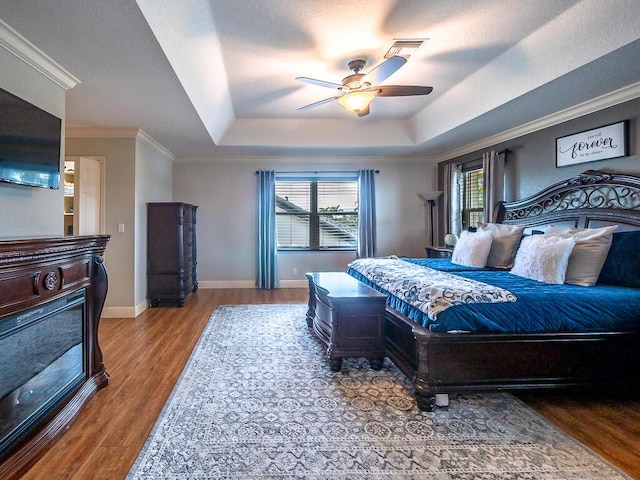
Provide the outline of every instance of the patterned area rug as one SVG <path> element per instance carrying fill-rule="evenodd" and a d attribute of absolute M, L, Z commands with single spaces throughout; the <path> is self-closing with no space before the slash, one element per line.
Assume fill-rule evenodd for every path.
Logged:
<path fill-rule="evenodd" d="M 340 372 L 332 373 L 324 354 L 325 348 L 305 325 L 306 305 L 241 305 L 219 307 L 213 315 L 127 480 L 193 479 L 436 479 L 622 479 L 627 477 L 509 394 L 501 393 L 452 397 L 448 409 L 429 413 L 419 411 L 412 397 L 411 384 L 387 358 L 381 371 L 372 371 L 365 359 L 346 359 Z"/>

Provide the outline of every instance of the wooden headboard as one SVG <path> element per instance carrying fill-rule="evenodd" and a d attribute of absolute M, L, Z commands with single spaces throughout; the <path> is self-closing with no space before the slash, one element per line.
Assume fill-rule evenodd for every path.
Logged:
<path fill-rule="evenodd" d="M 614 224 L 622 225 L 620 230 L 640 230 L 640 177 L 631 175 L 609 173 L 593 170 L 589 170 L 577 176 L 552 185 L 532 196 L 515 202 L 501 202 L 495 209 L 494 218 L 497 223 L 533 226 L 541 226 L 553 223 L 585 228 Z"/>

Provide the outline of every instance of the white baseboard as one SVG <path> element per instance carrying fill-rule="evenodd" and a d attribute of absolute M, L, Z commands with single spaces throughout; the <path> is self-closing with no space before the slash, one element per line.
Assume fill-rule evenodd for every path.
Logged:
<path fill-rule="evenodd" d="M 105 307 L 102 313 L 101 318 L 135 318 L 142 313 L 148 308 L 148 299 L 145 298 L 144 300 L 134 307 Z"/>
<path fill-rule="evenodd" d="M 101 318 L 136 318 L 136 307 L 105 307 L 102 312 Z"/>
<path fill-rule="evenodd" d="M 138 304 L 135 308 L 135 315 L 136 317 L 145 311 L 149 306 L 149 302 L 147 298 L 146 297 L 143 301 Z"/>

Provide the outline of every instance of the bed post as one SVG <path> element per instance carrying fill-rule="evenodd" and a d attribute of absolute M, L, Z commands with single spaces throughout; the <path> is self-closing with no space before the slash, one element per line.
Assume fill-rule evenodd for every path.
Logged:
<path fill-rule="evenodd" d="M 416 349 L 417 361 L 416 370 L 413 381 L 415 389 L 415 396 L 417 404 L 420 410 L 430 412 L 434 411 L 435 405 L 435 392 L 428 386 L 429 380 L 428 353 L 426 340 L 414 327 L 413 332 L 416 343 Z"/>

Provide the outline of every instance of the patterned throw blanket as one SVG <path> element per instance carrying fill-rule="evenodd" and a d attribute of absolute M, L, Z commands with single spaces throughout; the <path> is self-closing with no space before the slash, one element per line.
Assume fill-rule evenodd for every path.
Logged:
<path fill-rule="evenodd" d="M 512 302 L 516 301 L 515 295 L 504 289 L 491 285 L 407 262 L 395 257 L 388 258 L 368 258 L 358 259 L 350 263 L 349 267 L 358 272 L 383 290 L 395 296 L 426 314 L 430 320 L 435 320 L 437 314 L 454 305 L 470 303 L 491 303 Z"/>

